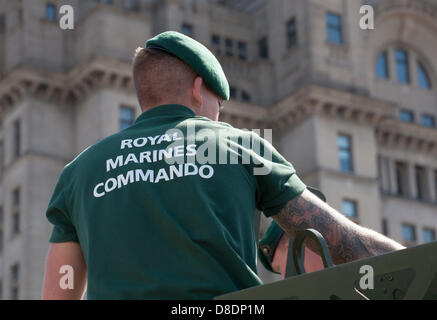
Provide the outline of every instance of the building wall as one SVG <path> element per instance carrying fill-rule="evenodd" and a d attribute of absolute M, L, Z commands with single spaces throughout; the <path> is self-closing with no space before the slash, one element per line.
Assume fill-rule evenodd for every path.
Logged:
<path fill-rule="evenodd" d="M 415 224 L 418 237 L 416 244 L 423 243 L 422 232 L 423 227 L 437 229 L 437 186 L 432 174 L 437 173 L 437 129 L 423 128 L 419 117 L 425 113 L 437 116 L 437 45 L 435 16 L 418 1 L 411 7 L 402 6 L 403 1 L 394 6 L 392 0 L 373 1 L 376 7 L 376 31 L 364 31 L 358 28 L 360 0 L 285 0 L 267 1 L 254 9 L 238 7 L 238 0 L 224 5 L 214 1 L 139 1 L 135 10 L 127 10 L 121 1 L 115 1 L 113 6 L 80 1 L 69 1 L 77 10 L 75 31 L 61 31 L 56 23 L 45 20 L 45 1 L 0 1 L 0 13 L 6 16 L 5 31 L 0 37 L 0 139 L 4 145 L 5 155 L 3 172 L 0 176 L 0 204 L 3 208 L 3 248 L 0 254 L 0 279 L 4 298 L 10 299 L 11 266 L 20 263 L 19 298 L 40 298 L 45 258 L 51 227 L 45 218 L 45 210 L 62 168 L 86 147 L 119 130 L 119 106 L 132 107 L 137 117 L 140 112 L 130 77 L 130 62 L 135 48 L 156 33 L 166 30 L 181 30 L 183 23 L 192 26 L 193 36 L 214 51 L 222 64 L 231 85 L 238 89 L 238 97 L 229 102 L 221 116 L 222 120 L 245 128 L 272 128 L 274 132 L 274 145 L 295 167 L 306 184 L 320 188 L 325 194 L 330 205 L 340 211 L 344 199 L 356 200 L 358 207 L 358 223 L 383 233 L 382 220 L 387 220 L 388 236 L 403 243 L 402 223 Z M 433 85 L 432 91 L 418 88 L 415 65 L 411 63 L 412 84 L 402 86 L 396 79 L 394 53 L 395 48 L 404 48 L 410 51 L 412 61 L 421 61 L 427 69 Z M 343 173 L 339 168 L 337 136 L 340 132 L 352 137 L 353 173 Z M 344 43 L 337 46 L 326 41 L 326 12 L 342 14 Z M 390 52 L 390 79 L 377 79 L 374 72 L 377 56 L 383 49 Z M 12 190 L 20 186 L 20 233 L 12 237 Z M 395 161 L 402 161 L 408 164 L 406 195 L 397 195 Z M 426 169 L 426 199 L 418 200 L 414 169 L 418 164 Z M 21 157 L 13 160 L 13 122 L 21 118 Z M 286 23 L 294 16 L 297 20 L 297 45 L 287 48 Z M 403 124 L 398 119 L 398 111 L 405 108 L 412 110 L 416 116 L 415 124 Z M 258 41 L 265 35 L 268 41 L 268 59 L 262 59 L 258 53 Z M 237 41 L 244 41 L 247 46 L 247 59 L 238 59 Z M 234 57 L 226 57 L 225 38 L 233 39 Z M 267 283 L 280 278 L 260 268 L 260 274 Z M 219 34 L 221 41 L 220 54 L 211 41 L 212 34 Z M 242 90 L 250 94 L 250 101 L 240 102 Z M 262 220 L 262 233 L 270 221 Z M 64 1 L 50 1 L 59 7 Z M 437 0 L 427 2 L 437 7 Z"/>
<path fill-rule="evenodd" d="M 89 11 L 77 24 L 77 31 L 74 32 L 75 39 L 75 63 L 81 63 L 93 55 L 98 55 L 105 56 L 124 61 L 131 61 L 133 57 L 135 49 L 139 46 L 144 46 L 146 40 L 152 36 L 152 22 L 148 14 L 127 11 L 121 8 L 116 8 L 105 5 L 98 5 Z"/>
<path fill-rule="evenodd" d="M 137 117 L 140 113 L 140 108 L 138 104 L 136 96 L 119 91 L 119 92 L 113 90 L 104 89 L 93 92 L 81 105 L 77 106 L 75 117 L 76 154 L 80 153 L 86 148 L 96 143 L 101 139 L 119 131 L 119 110 L 120 106 L 128 107 L 135 111 Z"/>

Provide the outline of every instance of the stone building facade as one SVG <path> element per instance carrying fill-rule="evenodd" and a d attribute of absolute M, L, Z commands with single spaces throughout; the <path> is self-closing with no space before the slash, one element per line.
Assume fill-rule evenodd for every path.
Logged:
<path fill-rule="evenodd" d="M 130 64 L 135 48 L 144 44 L 145 40 L 164 30 L 182 31 L 207 45 L 219 58 L 230 81 L 232 98 L 221 115 L 221 120 L 242 128 L 272 128 L 274 146 L 295 166 L 305 183 L 322 189 L 331 205 L 362 225 L 371 228 L 407 245 L 414 245 L 434 240 L 437 226 L 437 69 L 437 0 L 158 0 L 104 0 L 100 1 L 58 0 L 0 0 L 0 299 L 36 299 L 40 297 L 45 259 L 51 227 L 45 219 L 45 210 L 61 169 L 86 147 L 130 124 L 140 112 L 133 87 Z M 74 8 L 75 30 L 62 30 L 59 26 L 59 8 L 66 3 Z M 366 4 L 374 6 L 375 30 L 360 29 L 360 7 Z M 260 275 L 267 281 L 277 280 L 260 268 Z"/>

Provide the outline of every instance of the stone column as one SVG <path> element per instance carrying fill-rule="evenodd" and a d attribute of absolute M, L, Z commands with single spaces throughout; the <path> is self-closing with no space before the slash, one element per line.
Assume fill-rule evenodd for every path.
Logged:
<path fill-rule="evenodd" d="M 426 172 L 426 179 L 428 194 L 428 196 L 427 200 L 434 203 L 437 201 L 437 188 L 436 184 L 437 182 L 435 169 L 428 167 L 425 168 Z"/>
<path fill-rule="evenodd" d="M 407 165 L 407 191 L 408 196 L 413 199 L 417 199 L 417 193 L 416 176 L 416 172 L 414 163 L 408 162 Z"/>
<path fill-rule="evenodd" d="M 382 192 L 386 193 L 390 192 L 390 188 L 389 173 L 387 162 L 388 159 L 380 155 L 378 158 L 379 177 L 378 178 L 380 182 L 380 185 Z"/>
<path fill-rule="evenodd" d="M 417 87 L 418 85 L 417 66 L 417 56 L 415 52 L 411 50 L 409 51 L 408 52 L 409 56 L 408 59 L 409 67 L 410 79 L 410 83 L 414 86 L 412 87 Z"/>
<path fill-rule="evenodd" d="M 387 52 L 389 68 L 389 78 L 394 81 L 397 81 L 396 59 L 395 50 L 398 48 L 390 44 L 389 48 L 388 46 L 387 48 Z"/>
<path fill-rule="evenodd" d="M 390 194 L 396 194 L 398 193 L 398 189 L 396 175 L 396 164 L 394 159 L 388 158 L 385 160 L 387 161 L 388 169 L 388 174 L 389 186 L 388 191 L 389 189 Z"/>

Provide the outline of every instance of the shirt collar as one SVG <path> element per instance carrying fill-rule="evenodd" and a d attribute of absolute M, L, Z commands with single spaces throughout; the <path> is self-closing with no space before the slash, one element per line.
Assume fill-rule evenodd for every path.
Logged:
<path fill-rule="evenodd" d="M 192 110 L 185 106 L 176 104 L 169 104 L 165 105 L 162 105 L 154 107 L 144 112 L 136 118 L 135 124 L 141 121 L 158 117 L 184 117 L 188 118 L 191 117 L 195 117 L 196 115 Z"/>

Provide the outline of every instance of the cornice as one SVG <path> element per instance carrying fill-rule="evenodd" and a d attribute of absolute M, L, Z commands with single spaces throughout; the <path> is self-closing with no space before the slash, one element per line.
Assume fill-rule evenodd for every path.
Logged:
<path fill-rule="evenodd" d="M 228 122 L 237 127 L 251 129 L 274 129 L 276 135 L 281 135 L 290 130 L 306 118 L 312 116 L 321 116 L 370 126 L 375 132 L 377 141 L 380 145 L 406 149 L 424 153 L 437 153 L 437 130 L 413 124 L 404 123 L 397 119 L 395 104 L 370 97 L 342 91 L 317 85 L 309 85 L 296 91 L 270 108 L 245 103 L 234 100 L 228 102 L 220 116 L 220 121 Z M 65 74 L 52 72 L 35 68 L 20 66 L 11 71 L 0 82 L 0 124 L 7 114 L 17 105 L 27 97 L 34 97 L 54 103 L 58 105 L 73 106 L 87 98 L 92 91 L 101 88 L 108 88 L 135 94 L 130 63 L 99 56 L 93 56 Z"/>
<path fill-rule="evenodd" d="M 429 0 L 383 0 L 375 9 L 375 14 L 377 19 L 378 19 L 386 14 L 399 11 L 406 12 L 415 12 L 427 16 L 433 20 L 437 19 L 437 3 Z"/>
<path fill-rule="evenodd" d="M 73 105 L 81 101 L 87 97 L 90 91 L 99 88 L 108 88 L 126 90 L 134 93 L 134 87 L 129 63 L 103 57 L 93 56 L 73 69 L 67 74 L 53 72 L 26 66 L 18 66 L 7 74 L 0 82 L 0 121 L 18 104 L 26 97 L 35 97 L 61 105 Z"/>
<path fill-rule="evenodd" d="M 396 148 L 412 152 L 420 153 L 437 156 L 437 131 L 436 129 L 424 127 L 417 124 L 405 123 L 396 119 L 388 119 L 379 124 L 375 131 L 378 144 L 383 147 Z"/>
<path fill-rule="evenodd" d="M 285 131 L 294 126 L 304 118 L 311 115 L 322 115 L 351 122 L 366 124 L 375 127 L 384 119 L 393 117 L 396 108 L 394 104 L 383 101 L 377 99 L 314 85 L 309 85 L 297 91 L 297 92 L 281 101 L 272 108 L 269 119 L 279 130 Z"/>

